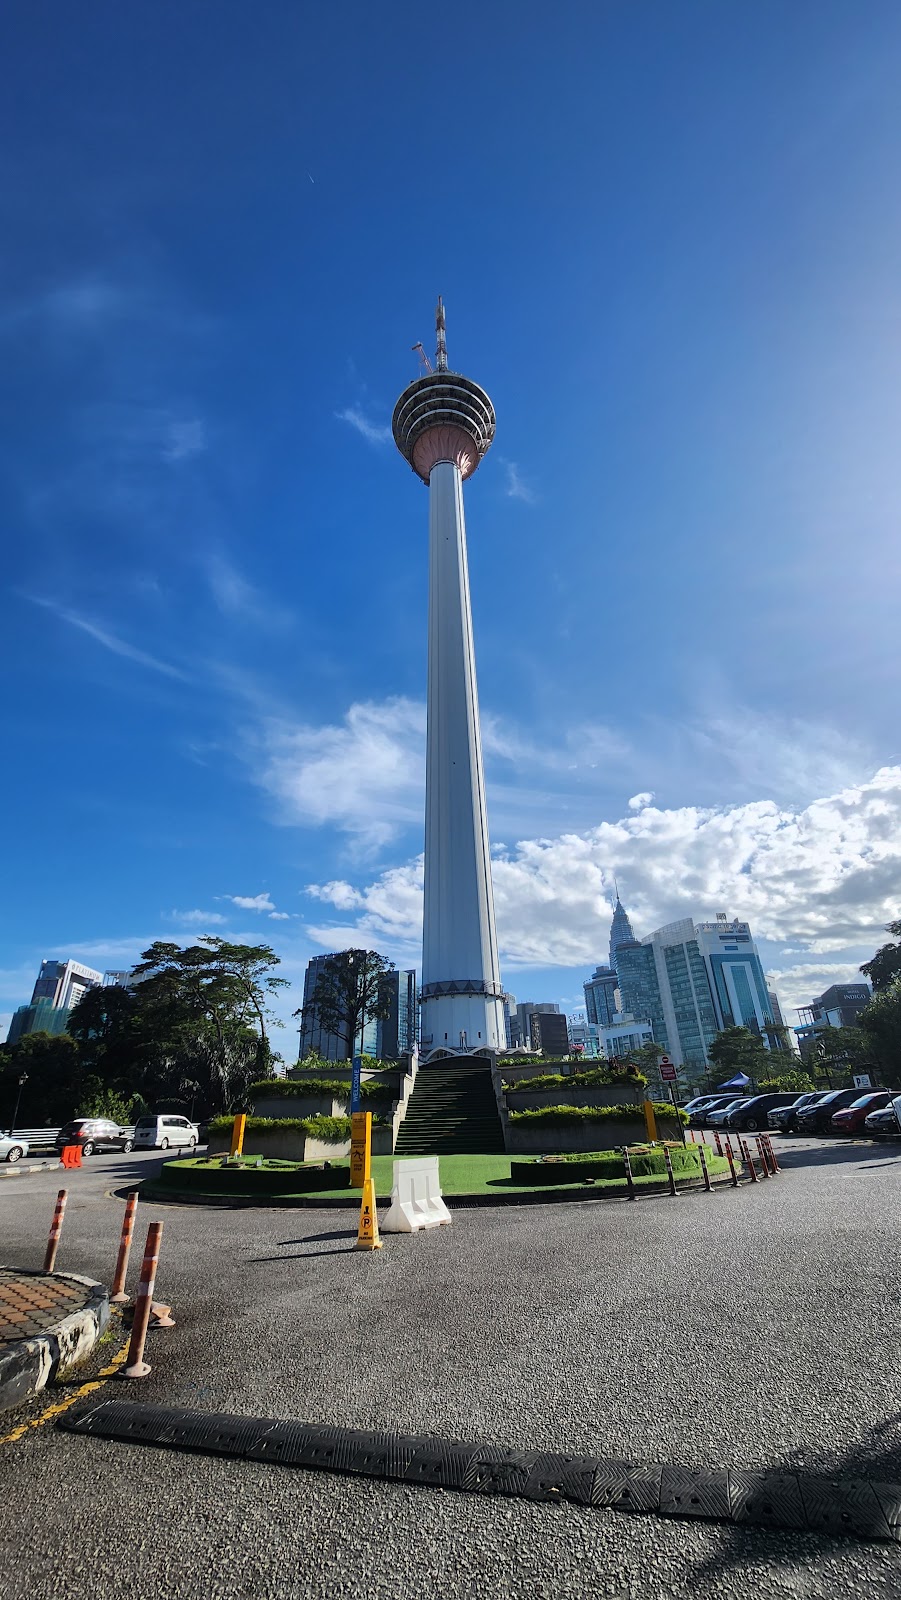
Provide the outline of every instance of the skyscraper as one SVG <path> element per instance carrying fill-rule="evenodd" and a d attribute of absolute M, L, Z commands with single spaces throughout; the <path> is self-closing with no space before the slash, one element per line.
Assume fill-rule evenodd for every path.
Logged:
<path fill-rule="evenodd" d="M 615 953 L 620 945 L 634 941 L 635 936 L 633 932 L 629 918 L 621 902 L 617 888 L 611 928 L 609 951 L 609 967 L 615 970 Z"/>
<path fill-rule="evenodd" d="M 416 1041 L 417 1010 L 416 1005 L 416 975 L 414 970 L 392 970 L 383 974 L 379 981 L 380 1009 L 388 1009 L 386 1017 L 366 1019 L 362 1032 L 362 1053 L 383 1059 L 394 1060 L 411 1051 Z M 305 973 L 299 1056 L 301 1060 L 310 1055 L 336 1061 L 348 1059 L 348 1043 L 343 1036 L 330 1033 L 322 1026 L 317 1006 L 313 1002 L 317 981 L 333 955 L 323 954 L 310 958 Z M 360 1049 L 359 1029 L 354 1047 Z"/>
<path fill-rule="evenodd" d="M 421 1040 L 424 1059 L 502 1050 L 506 1041 L 504 1003 L 497 950 L 463 502 L 463 482 L 475 472 L 495 434 L 495 412 L 487 393 L 474 382 L 448 369 L 444 307 L 439 297 L 436 320 L 437 336 L 436 368 L 407 386 L 397 401 L 391 426 L 398 449 L 429 489 L 429 584 L 425 857 Z"/>
<path fill-rule="evenodd" d="M 17 1008 L 10 1021 L 6 1043 L 12 1045 L 22 1036 L 37 1032 L 46 1032 L 57 1035 L 65 1032 L 70 1013 L 88 989 L 105 983 L 104 975 L 75 961 L 43 960 L 34 986 L 31 1003 Z"/>
<path fill-rule="evenodd" d="M 615 995 L 618 984 L 617 974 L 611 967 L 599 966 L 588 980 L 583 985 L 588 1023 L 600 1026 L 610 1025 L 617 1010 Z"/>

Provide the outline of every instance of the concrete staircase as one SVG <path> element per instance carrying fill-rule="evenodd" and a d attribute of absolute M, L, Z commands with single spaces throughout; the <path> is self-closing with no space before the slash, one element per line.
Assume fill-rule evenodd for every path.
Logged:
<path fill-rule="evenodd" d="M 503 1134 L 488 1063 L 465 1060 L 420 1068 L 395 1145 L 395 1155 L 405 1156 L 458 1153 L 463 1154 L 504 1153 Z"/>

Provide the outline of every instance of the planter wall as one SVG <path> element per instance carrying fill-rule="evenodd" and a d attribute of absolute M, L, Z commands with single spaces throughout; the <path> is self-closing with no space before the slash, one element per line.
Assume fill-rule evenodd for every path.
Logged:
<path fill-rule="evenodd" d="M 268 1131 L 260 1133 L 247 1133 L 243 1153 L 248 1156 L 259 1155 L 269 1158 L 302 1162 L 307 1161 L 338 1160 L 350 1153 L 350 1139 L 333 1143 L 311 1138 L 298 1130 Z M 230 1136 L 227 1132 L 222 1134 L 211 1134 L 208 1146 L 208 1155 L 228 1154 L 230 1149 Z"/>
<path fill-rule="evenodd" d="M 549 1154 L 616 1149 L 642 1140 L 647 1136 L 644 1120 L 610 1117 L 570 1123 L 542 1124 L 536 1125 L 507 1121 L 505 1129 L 507 1151 L 513 1153 Z M 680 1137 L 678 1123 L 657 1118 L 658 1137 L 665 1140 L 676 1140 Z"/>

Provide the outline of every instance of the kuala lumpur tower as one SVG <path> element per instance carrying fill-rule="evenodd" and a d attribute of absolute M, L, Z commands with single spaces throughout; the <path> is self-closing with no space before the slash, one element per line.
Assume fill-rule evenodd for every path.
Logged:
<path fill-rule="evenodd" d="M 429 567 L 427 741 L 421 1041 L 424 1060 L 502 1050 L 505 1046 L 504 1002 L 498 962 L 470 597 L 462 485 L 475 471 L 494 438 L 496 413 L 486 392 L 471 380 L 447 369 L 444 304 L 438 298 L 436 367 L 406 387 L 395 407 L 392 426 L 396 446 L 429 489 Z"/>

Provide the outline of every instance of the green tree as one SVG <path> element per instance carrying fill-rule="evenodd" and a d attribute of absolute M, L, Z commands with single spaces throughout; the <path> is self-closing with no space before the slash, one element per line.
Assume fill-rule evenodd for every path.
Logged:
<path fill-rule="evenodd" d="M 901 976 L 897 976 L 892 982 L 878 990 L 860 1016 L 860 1025 L 885 1076 L 895 1082 L 901 1082 Z"/>
<path fill-rule="evenodd" d="M 753 1082 L 763 1076 L 772 1065 L 770 1056 L 759 1036 L 740 1026 L 733 1026 L 718 1033 L 709 1047 L 709 1056 L 720 1079 L 727 1080 L 739 1073 L 745 1073 Z"/>
<path fill-rule="evenodd" d="M 11 1118 L 19 1092 L 19 1077 L 27 1077 L 22 1089 L 17 1121 L 20 1127 L 57 1126 L 76 1114 L 87 1076 L 81 1061 L 78 1043 L 67 1034 L 53 1035 L 43 1031 L 22 1036 L 13 1046 L 0 1048 L 0 1125 L 5 1126 Z"/>
<path fill-rule="evenodd" d="M 851 1087 L 852 1074 L 866 1072 L 877 1065 L 872 1042 L 861 1026 L 827 1028 L 818 1034 L 814 1048 L 809 1059 L 818 1083 L 831 1088 Z"/>
<path fill-rule="evenodd" d="M 793 1091 L 800 1095 L 805 1092 L 812 1091 L 815 1087 L 812 1078 L 805 1072 L 799 1068 L 786 1071 L 775 1075 L 759 1082 L 758 1086 L 761 1092 Z"/>
<path fill-rule="evenodd" d="M 901 920 L 886 925 L 886 929 L 897 942 L 881 946 L 870 961 L 862 965 L 859 970 L 868 978 L 875 994 L 889 987 L 901 973 Z"/>
<path fill-rule="evenodd" d="M 383 982 L 386 974 L 394 970 L 394 964 L 374 951 L 351 949 L 331 956 L 322 966 L 307 1005 L 293 1013 L 302 1018 L 305 1027 L 315 1026 L 341 1040 L 346 1060 L 354 1055 L 358 1035 L 361 1039 L 367 1020 L 387 1020 L 391 1010 L 390 987 Z"/>

